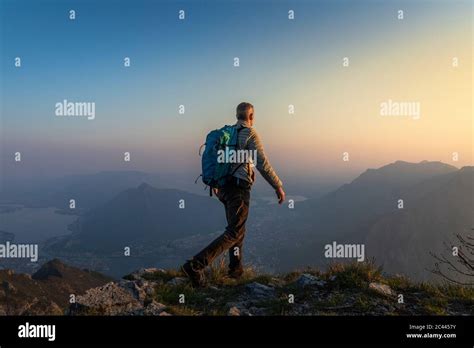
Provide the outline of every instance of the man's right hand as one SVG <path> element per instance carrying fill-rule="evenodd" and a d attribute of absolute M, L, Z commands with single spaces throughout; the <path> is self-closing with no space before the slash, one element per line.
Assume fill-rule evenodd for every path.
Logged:
<path fill-rule="evenodd" d="M 278 199 L 278 203 L 281 204 L 285 201 L 286 195 L 283 189 L 284 188 L 280 186 L 276 191 L 275 190 Z"/>

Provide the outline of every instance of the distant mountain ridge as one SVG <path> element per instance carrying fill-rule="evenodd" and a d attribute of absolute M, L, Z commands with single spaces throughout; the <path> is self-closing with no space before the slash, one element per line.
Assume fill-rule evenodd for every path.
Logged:
<path fill-rule="evenodd" d="M 468 231 L 472 224 L 472 202 L 469 198 L 472 191 L 472 167 L 457 168 L 444 163 L 423 161 L 419 163 L 398 161 L 376 169 L 369 169 L 349 183 L 342 186 L 318 199 L 309 199 L 295 204 L 295 209 L 261 205 L 252 211 L 258 215 L 252 228 L 248 229 L 248 240 L 254 238 L 246 246 L 260 266 L 271 265 L 272 271 L 284 272 L 309 266 L 321 267 L 331 261 L 323 256 L 324 245 L 336 241 L 340 243 L 361 243 L 367 246 L 367 257 L 372 256 L 390 272 L 407 274 L 421 280 L 431 276 L 426 270 L 432 261 L 429 252 L 440 252 L 440 244 L 454 233 Z M 105 203 L 79 218 L 73 227 L 73 234 L 54 242 L 48 251 L 53 255 L 63 256 L 74 252 L 114 257 L 116 266 L 113 274 L 119 274 L 125 270 L 163 263 L 170 267 L 175 267 L 214 238 L 210 235 L 222 230 L 226 224 L 222 206 L 216 199 L 172 189 L 160 189 L 146 183 L 142 183 L 137 187 L 124 190 Z M 146 259 L 123 259 L 124 246 L 133 246 L 134 250 L 145 251 Z M 431 234 L 427 231 L 434 228 L 429 220 L 432 213 L 445 219 L 431 219 L 444 228 Z M 398 199 L 403 199 L 404 209 L 398 209 Z M 185 209 L 179 209 L 179 202 L 183 198 L 185 203 Z M 415 247 L 406 244 L 415 242 Z"/>
<path fill-rule="evenodd" d="M 441 254 L 452 253 L 443 244 L 455 242 L 455 233 L 464 236 L 473 235 L 474 219 L 474 167 L 464 167 L 455 172 L 434 177 L 406 190 L 402 196 L 407 203 L 405 208 L 394 213 L 385 215 L 372 225 L 365 239 L 370 255 L 383 262 L 386 270 L 391 273 L 402 272 L 415 278 L 426 280 L 430 278 L 429 270 L 433 268 L 433 259 L 429 253 Z M 451 275 L 456 279 L 467 281 L 466 277 Z"/>
<path fill-rule="evenodd" d="M 142 183 L 137 187 L 122 191 L 111 200 L 87 213 L 76 221 L 73 228 L 74 234 L 58 247 L 103 252 L 114 252 L 122 251 L 124 247 L 139 243 L 165 243 L 188 236 L 200 234 L 208 234 L 225 228 L 225 219 L 222 206 L 217 200 L 174 189 L 157 189 L 146 183 Z"/>
<path fill-rule="evenodd" d="M 350 183 L 318 200 L 309 200 L 301 203 L 301 208 L 293 225 L 298 225 L 298 220 L 303 220 L 300 234 L 296 239 L 305 241 L 303 245 L 296 243 L 278 251 L 283 257 L 280 267 L 285 270 L 310 264 L 320 265 L 332 261 L 324 258 L 322 252 L 324 245 L 333 241 L 366 244 L 368 255 L 374 256 L 388 271 L 405 273 L 420 279 L 432 276 L 427 271 L 421 271 L 433 261 L 428 252 L 439 252 L 442 243 L 456 232 L 467 233 L 473 225 L 472 218 L 473 205 L 472 198 L 474 177 L 472 167 L 457 168 L 440 162 L 430 162 L 410 163 L 399 161 L 375 170 L 368 170 Z M 433 228 L 428 226 L 427 221 L 436 221 L 435 215 L 440 213 L 431 209 L 432 205 L 438 203 L 448 215 L 460 217 L 457 221 L 452 220 L 450 225 L 444 224 L 445 230 L 431 235 L 426 230 Z M 385 230 L 400 216 L 414 216 L 423 217 L 424 224 L 418 225 L 416 234 L 412 227 L 399 224 L 399 231 L 385 232 L 380 229 L 382 225 L 381 221 L 386 221 Z M 394 237 L 403 235 L 402 230 L 411 230 L 410 235 L 419 235 L 422 231 L 424 236 L 415 242 L 401 239 L 396 247 L 399 252 L 394 252 Z M 414 249 L 404 243 L 413 243 L 417 250 L 417 261 L 408 261 L 406 251 Z M 435 193 L 442 186 L 445 194 L 450 198 L 448 203 L 441 193 Z M 398 209 L 398 199 L 403 199 L 404 206 L 402 210 Z"/>
<path fill-rule="evenodd" d="M 7 188 L 2 194 L 2 199 L 10 199 L 30 207 L 48 207 L 52 206 L 60 209 L 64 209 L 68 208 L 68 203 L 70 199 L 74 199 L 77 203 L 77 210 L 84 211 L 99 206 L 111 199 L 119 192 L 138 185 L 143 182 L 148 182 L 156 187 L 160 186 L 161 179 L 160 175 L 137 171 L 104 171 L 93 174 L 81 175 L 70 175 L 52 180 L 46 180 L 39 185 L 28 184 L 24 189 L 19 185 L 13 187 L 13 189 Z"/>

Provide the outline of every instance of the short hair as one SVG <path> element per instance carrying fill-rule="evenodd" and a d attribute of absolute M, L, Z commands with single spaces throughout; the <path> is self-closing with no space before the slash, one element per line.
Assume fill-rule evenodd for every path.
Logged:
<path fill-rule="evenodd" d="M 238 120 L 248 120 L 249 114 L 248 112 L 249 110 L 254 108 L 252 104 L 247 102 L 243 102 L 239 104 L 236 109 L 236 115 Z"/>

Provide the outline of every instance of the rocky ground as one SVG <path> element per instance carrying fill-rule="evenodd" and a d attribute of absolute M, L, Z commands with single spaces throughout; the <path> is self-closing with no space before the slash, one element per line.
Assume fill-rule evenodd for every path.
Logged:
<path fill-rule="evenodd" d="M 136 271 L 120 280 L 87 290 L 83 295 L 77 296 L 75 303 L 71 304 L 66 313 L 70 315 L 219 315 L 243 316 L 282 315 L 444 315 L 474 315 L 474 288 L 451 286 L 437 286 L 426 284 L 414 284 L 402 277 L 384 277 L 379 269 L 370 264 L 355 264 L 350 265 L 335 265 L 324 273 L 313 270 L 293 273 L 281 276 L 258 275 L 247 269 L 243 278 L 237 281 L 226 278 L 224 265 L 212 268 L 208 275 L 209 285 L 200 289 L 193 289 L 186 278 L 178 272 L 153 268 Z"/>
<path fill-rule="evenodd" d="M 0 270 L 0 315 L 60 315 L 64 314 L 70 303 L 70 298 L 84 293 L 89 289 L 98 287 L 108 283 L 113 279 L 98 273 L 69 266 L 59 260 L 54 259 L 41 266 L 41 268 L 31 275 L 24 273 L 17 273 L 8 269 Z"/>

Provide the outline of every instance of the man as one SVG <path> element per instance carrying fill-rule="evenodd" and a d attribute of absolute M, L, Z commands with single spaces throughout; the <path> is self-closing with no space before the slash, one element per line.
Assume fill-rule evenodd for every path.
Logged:
<path fill-rule="evenodd" d="M 245 226 L 249 211 L 250 191 L 255 178 L 255 174 L 250 164 L 237 164 L 232 171 L 233 175 L 221 189 L 214 189 L 214 193 L 224 205 L 228 224 L 224 233 L 213 241 L 205 248 L 182 266 L 182 271 L 188 276 L 195 287 L 199 287 L 205 284 L 203 273 L 204 268 L 211 264 L 213 260 L 228 249 L 230 258 L 228 276 L 237 279 L 243 275 L 242 256 L 242 247 L 245 234 Z M 283 203 L 285 199 L 285 194 L 282 183 L 273 169 L 264 152 L 262 143 L 258 134 L 253 126 L 254 122 L 254 108 L 252 104 L 243 102 L 238 105 L 236 109 L 238 140 L 239 149 L 244 149 L 252 152 L 256 151 L 256 163 L 253 163 L 266 181 L 275 189 L 279 204 Z"/>

